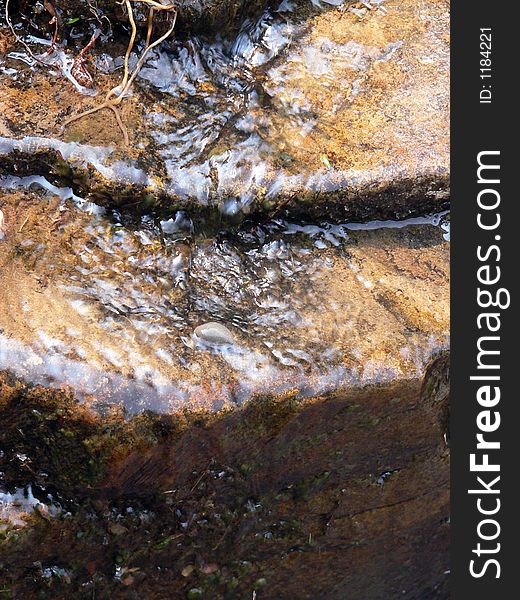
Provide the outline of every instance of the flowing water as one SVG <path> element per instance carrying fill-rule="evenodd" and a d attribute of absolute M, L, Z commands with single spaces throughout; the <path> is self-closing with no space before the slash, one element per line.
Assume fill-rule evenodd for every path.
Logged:
<path fill-rule="evenodd" d="M 82 398 L 97 405 L 120 404 L 130 413 L 149 409 L 164 412 L 188 406 L 214 409 L 241 403 L 252 395 L 292 391 L 305 396 L 341 388 L 417 376 L 432 353 L 448 344 L 448 256 L 449 220 L 445 213 L 396 221 L 300 223 L 273 216 L 221 233 L 192 220 L 190 212 L 172 210 L 137 218 L 98 205 L 69 188 L 56 186 L 38 172 L 28 177 L 5 175 L 0 181 L 6 232 L 0 243 L 2 279 L 0 326 L 0 369 L 9 369 L 28 381 L 72 388 Z M 96 142 L 96 127 L 83 119 L 61 135 L 65 140 L 38 134 L 39 123 L 19 127 L 18 136 L 0 138 L 1 153 L 56 148 L 66 160 L 90 166 L 106 180 L 154 189 L 165 187 L 174 199 L 195 199 L 197 206 L 217 206 L 222 215 L 247 215 L 251 206 L 286 194 L 293 203 L 296 191 L 333 192 L 375 176 L 382 180 L 398 177 L 409 154 L 418 165 L 436 155 L 437 136 L 421 146 L 410 144 L 403 125 L 393 136 L 403 145 L 397 167 L 384 162 L 394 158 L 382 149 L 381 157 L 363 169 L 355 167 L 355 150 L 361 146 L 354 120 L 349 131 L 337 130 L 343 114 L 368 87 L 368 70 L 384 70 L 404 46 L 398 30 L 387 35 L 385 0 L 341 8 L 349 16 L 326 34 L 318 21 L 310 32 L 307 17 L 322 14 L 325 4 L 285 0 L 256 20 L 246 20 L 236 35 L 177 39 L 153 52 L 140 72 L 133 92 L 146 107 L 138 123 L 140 136 L 126 155 L 116 144 Z M 43 67 L 22 51 L 8 53 L 0 65 L 2 75 L 22 84 L 38 83 Z M 71 79 L 71 48 L 57 47 L 45 56 L 47 75 Z M 212 321 L 226 327 L 231 337 L 223 343 L 208 343 L 194 335 L 195 328 Z M 123 60 L 98 51 L 93 55 L 98 75 L 119 74 Z M 433 68 L 443 56 L 444 49 L 435 36 L 427 47 Z M 354 18 L 374 29 L 365 44 L 348 37 L 359 29 Z M 374 125 L 368 113 L 361 127 L 363 144 Z M 26 41 L 45 52 L 49 43 L 34 37 Z M 74 82 L 74 95 L 96 93 Z M 105 130 L 105 114 L 95 113 L 101 128 Z M 427 193 L 433 197 L 444 193 L 432 187 Z M 131 65 L 137 63 L 140 47 L 131 57 Z"/>
<path fill-rule="evenodd" d="M 294 436 L 293 422 L 277 437 L 271 483 L 263 483 L 240 449 L 237 470 L 218 456 L 198 473 L 199 436 L 183 436 L 178 471 L 196 479 L 185 499 L 178 484 L 167 485 L 172 439 L 145 452 L 145 468 L 134 458 L 149 441 L 126 442 L 107 458 L 83 460 L 105 476 L 107 460 L 121 463 L 131 483 L 135 463 L 140 473 L 131 491 L 159 489 L 167 504 L 167 519 L 154 495 L 152 510 L 140 502 L 104 509 L 104 483 L 81 474 L 82 497 L 103 498 L 88 504 L 88 522 L 74 539 L 80 566 L 98 526 L 100 549 L 120 535 L 122 551 L 110 552 L 110 579 L 127 587 L 146 570 L 132 565 L 145 549 L 183 548 L 181 577 L 189 585 L 203 572 L 222 581 L 232 572 L 217 556 L 230 545 L 228 516 L 241 532 L 240 511 L 265 564 L 264 545 L 300 528 L 298 519 L 285 520 L 292 496 L 327 506 L 326 480 L 348 481 L 348 488 L 333 491 L 327 524 L 302 517 L 303 543 L 291 541 L 281 555 L 323 547 L 351 537 L 350 517 L 395 505 L 395 473 L 413 497 L 415 512 L 421 498 L 433 505 L 432 522 L 439 526 L 439 503 L 429 495 L 442 461 L 432 438 L 437 434 L 428 407 L 413 403 L 431 357 L 449 346 L 449 257 L 450 217 L 447 211 L 449 163 L 447 94 L 449 71 L 448 5 L 412 0 L 276 0 L 257 19 L 245 19 L 238 29 L 207 35 L 176 35 L 151 53 L 120 107 L 131 140 L 126 147 L 113 113 L 104 109 L 64 126 L 67 119 L 95 106 L 121 79 L 128 34 L 120 23 L 113 38 L 101 33 L 85 64 L 94 78 L 78 81 L 77 59 L 98 23 L 70 28 L 68 38 L 52 45 L 48 29 L 35 36 L 17 14 L 16 32 L 33 51 L 18 43 L 4 53 L 5 23 L 0 26 L 0 378 L 63 389 L 104 417 L 114 409 L 118 416 L 198 410 L 217 412 L 263 397 L 310 398 L 337 393 L 351 405 L 353 389 L 416 380 L 383 390 L 384 407 L 371 389 L 355 401 L 369 406 L 352 417 L 319 402 L 299 420 L 305 434 Z M 63 471 L 66 490 L 77 460 L 104 453 L 102 435 L 84 434 L 62 422 L 61 408 L 29 427 L 10 417 L 16 397 L 6 412 L 11 439 L 31 440 L 30 449 L 6 448 L 0 478 L 0 538 L 25 524 L 32 513 L 74 524 L 77 492 L 55 492 L 53 472 Z M 76 568 L 51 540 L 23 572 L 45 581 L 45 590 L 77 582 Z M 40 436 L 56 425 L 72 456 L 64 462 L 51 451 L 46 469 L 39 468 Z M 102 560 L 88 560 L 89 580 L 80 589 L 96 591 L 103 578 Z M 212 548 L 211 563 L 188 564 L 188 549 Z M 262 497 L 247 499 L 244 511 L 235 509 L 245 481 Z M 175 570 L 150 562 L 155 573 L 141 582 L 162 580 Z M 142 30 L 129 60 L 132 70 L 144 50 Z M 287 468 L 286 460 L 300 463 L 300 446 L 309 468 Z M 215 546 L 204 533 L 225 525 Z M 213 494 L 210 483 L 222 479 L 226 493 Z M 220 503 L 219 496 L 234 497 L 232 511 Z M 193 492 L 205 495 L 204 505 L 190 501 Z M 37 23 L 49 17 L 39 1 Z M 283 520 L 271 514 L 281 498 Z M 118 465 L 107 481 L 118 486 Z M 161 473 L 157 475 L 155 449 L 160 450 Z M 258 437 L 247 439 L 256 454 Z M 185 582 L 167 583 L 179 591 Z M 187 597 L 203 595 L 192 587 Z M 241 490 L 232 494 L 235 477 Z M 436 460 L 422 463 L 425 453 Z"/>
<path fill-rule="evenodd" d="M 413 269 L 406 275 L 406 261 L 424 260 L 425 293 L 429 293 L 428 247 L 436 252 L 444 248 L 448 222 L 445 214 L 399 222 L 295 224 L 279 219 L 209 238 L 195 234 L 188 214 L 180 212 L 167 221 L 146 217 L 129 224 L 116 212 L 110 212 L 75 195 L 70 189 L 56 188 L 40 176 L 25 178 L 3 178 L 2 187 L 11 193 L 19 216 L 17 224 L 2 242 L 2 267 L 5 284 L 3 303 L 0 368 L 9 369 L 28 380 L 53 385 L 70 385 L 83 397 L 95 397 L 97 402 L 122 403 L 131 412 L 149 408 L 165 412 L 187 405 L 217 408 L 230 403 L 240 403 L 253 394 L 296 389 L 301 394 L 314 394 L 348 385 L 375 382 L 418 373 L 433 350 L 447 344 L 442 318 L 443 308 L 440 298 L 429 298 L 433 308 L 430 327 L 401 322 L 384 306 L 395 287 L 420 286 Z M 207 322 L 222 323 L 233 333 L 233 343 L 207 344 L 192 333 L 196 327 Z M 396 274 L 395 258 L 386 254 L 385 245 L 402 261 Z M 416 246 L 427 245 L 420 260 Z M 16 196 L 31 189 L 29 196 Z"/>
<path fill-rule="evenodd" d="M 245 20 L 237 35 L 195 36 L 175 39 L 151 52 L 136 81 L 131 95 L 145 110 L 124 116 L 130 131 L 137 129 L 131 152 L 121 152 L 114 140 L 122 136 L 105 110 L 61 128 L 66 116 L 77 113 L 78 91 L 74 89 L 67 115 L 68 93 L 57 102 L 49 93 L 43 116 L 24 126 L 17 120 L 18 139 L 0 138 L 0 150 L 33 152 L 43 148 L 55 148 L 71 163 L 84 165 L 104 179 L 146 188 L 152 195 L 160 191 L 171 198 L 201 206 L 217 207 L 221 214 L 231 217 L 281 204 L 294 205 L 295 194 L 302 198 L 318 194 L 333 195 L 348 187 L 355 189 L 446 169 L 444 138 L 438 134 L 435 115 L 427 116 L 440 103 L 438 82 L 422 82 L 420 94 L 425 94 L 424 123 L 408 123 L 415 107 L 407 105 L 416 94 L 414 78 L 402 79 L 414 66 L 404 51 L 416 43 L 415 37 L 406 44 L 394 22 L 400 11 L 386 12 L 384 0 L 353 6 L 346 2 L 341 14 L 329 23 L 325 9 L 343 2 L 282 1 L 277 7 L 266 9 L 258 20 Z M 32 85 L 46 69 L 21 53 L 10 53 L 0 67 L 11 77 Z M 121 74 L 122 56 L 114 59 L 101 48 L 93 57 L 97 81 L 109 77 L 113 85 Z M 427 35 L 427 55 L 418 57 L 440 76 L 446 69 L 446 49 L 435 35 Z M 63 66 L 74 54 L 73 48 L 58 48 L 44 60 L 50 64 L 46 76 L 53 73 L 59 78 Z M 381 98 L 381 87 L 387 82 L 403 80 L 396 92 Z M 421 18 L 435 29 L 442 16 L 422 11 Z M 423 192 L 432 199 L 446 192 L 435 184 Z M 137 63 L 143 43 L 131 55 L 130 65 Z M 40 125 L 50 120 L 53 136 Z M 101 84 L 87 92 L 102 95 Z M 312 211 L 312 201 L 302 211 Z M 133 98 L 124 101 L 130 108 Z M 366 147 L 372 154 L 367 161 Z"/>

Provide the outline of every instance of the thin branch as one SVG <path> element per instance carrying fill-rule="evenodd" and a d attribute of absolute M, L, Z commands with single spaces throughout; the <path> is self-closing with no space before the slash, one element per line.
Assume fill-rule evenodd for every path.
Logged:
<path fill-rule="evenodd" d="M 34 55 L 34 54 L 28 45 L 24 40 L 19 37 L 15 30 L 9 15 L 9 8 L 10 0 L 6 0 L 5 7 L 5 18 L 11 32 L 15 38 L 18 43 L 22 44 L 24 48 L 25 48 L 29 55 L 34 61 L 39 63 L 47 67 L 46 63 Z"/>
<path fill-rule="evenodd" d="M 123 123 L 118 108 L 117 108 L 124 98 L 142 67 L 150 51 L 164 41 L 172 34 L 176 24 L 177 12 L 173 4 L 161 4 L 153 0 L 132 0 L 132 1 L 145 3 L 150 6 L 148 18 L 148 25 L 144 51 L 134 67 L 130 71 L 129 66 L 130 55 L 133 48 L 137 32 L 131 2 L 130 0 L 125 0 L 132 31 L 128 46 L 125 54 L 124 67 L 124 74 L 121 83 L 107 92 L 104 102 L 96 107 L 85 111 L 66 120 L 63 124 L 63 128 L 73 122 L 103 109 L 108 109 L 112 111 L 123 134 L 125 145 L 129 145 L 129 138 L 127 128 Z M 173 16 L 172 23 L 168 31 L 151 44 L 150 42 L 153 30 L 153 20 L 155 11 L 162 11 L 173 12 Z"/>

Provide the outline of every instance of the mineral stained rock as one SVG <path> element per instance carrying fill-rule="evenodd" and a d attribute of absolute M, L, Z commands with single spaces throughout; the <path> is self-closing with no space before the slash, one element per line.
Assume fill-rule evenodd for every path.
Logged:
<path fill-rule="evenodd" d="M 445 0 L 392 0 L 321 7 L 305 0 L 272 3 L 258 16 L 259 2 L 181 2 L 179 34 L 151 54 L 119 109 L 131 136 L 125 148 L 112 110 L 99 111 L 63 127 L 67 119 L 95 106 L 119 81 L 129 33 L 118 24 L 110 45 L 95 44 L 84 64 L 94 77 L 91 90 L 78 89 L 70 70 L 90 36 L 56 48 L 46 56 L 47 66 L 36 64 L 8 34 L 0 37 L 1 96 L 0 103 L 0 345 L 0 590 L 16 598 L 233 598 L 333 600 L 447 600 L 449 566 L 449 216 L 444 212 L 449 198 L 449 6 Z M 88 2 L 54 1 L 70 21 Z M 41 57 L 49 48 L 33 36 L 30 47 Z M 101 0 L 96 5 L 106 12 L 120 6 Z M 142 45 L 129 57 L 135 65 Z"/>
<path fill-rule="evenodd" d="M 259 392 L 276 394 L 291 388 L 303 395 L 421 376 L 431 355 L 449 344 L 449 248 L 441 217 L 423 220 L 423 224 L 404 223 L 304 226 L 285 221 L 214 238 L 176 231 L 170 221 L 126 227 L 81 199 L 62 200 L 60 188 L 39 189 L 34 182 L 31 192 L 11 191 L 0 195 L 0 205 L 5 215 L 5 237 L 0 243 L 0 343 L 0 368 L 12 368 L 21 378 L 40 383 L 71 386 L 81 396 L 101 404 L 122 404 L 131 414 L 148 409 L 166 413 L 188 407 L 214 410 L 239 404 Z M 233 341 L 233 345 L 196 343 L 206 332 L 212 340 Z"/>
<path fill-rule="evenodd" d="M 325 215 L 332 219 L 398 218 L 446 208 L 449 194 L 449 34 L 448 4 L 443 0 L 387 0 L 383 10 L 367 10 L 359 17 L 359 9 L 339 7 L 301 19 L 297 12 L 267 12 L 256 22 L 247 22 L 237 35 L 211 40 L 193 37 L 189 40 L 176 39 L 150 57 L 133 86 L 133 94 L 122 103 L 122 117 L 130 132 L 130 147 L 121 146 L 121 135 L 111 111 L 97 112 L 62 129 L 63 121 L 78 112 L 78 92 L 43 69 L 31 75 L 30 90 L 6 78 L 0 104 L 0 131 L 1 175 L 44 175 L 102 203 L 146 211 L 153 209 L 169 214 L 186 207 L 194 217 L 241 219 L 247 214 L 289 215 L 316 219 Z M 101 59 L 95 85 L 101 92 L 117 84 L 121 72 L 103 68 Z M 100 99 L 86 96 L 82 98 L 83 109 L 93 108 Z"/>

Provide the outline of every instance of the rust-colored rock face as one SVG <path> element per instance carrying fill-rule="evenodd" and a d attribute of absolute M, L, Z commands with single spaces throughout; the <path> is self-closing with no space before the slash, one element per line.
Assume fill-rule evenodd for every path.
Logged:
<path fill-rule="evenodd" d="M 253 395 L 294 390 L 303 395 L 422 376 L 431 355 L 449 344 L 449 248 L 442 218 L 388 224 L 303 226 L 287 222 L 216 238 L 193 235 L 187 230 L 172 233 L 173 221 L 136 228 L 115 224 L 106 214 L 92 214 L 90 205 L 59 198 L 60 190 L 51 186 L 48 191 L 0 194 L 5 222 L 5 237 L 0 244 L 1 289 L 0 336 L 4 348 L 0 368 L 10 368 L 27 380 L 58 386 L 70 385 L 81 398 L 96 405 L 121 404 L 132 414 L 146 410 L 169 412 L 185 408 L 215 410 L 241 405 Z M 210 322 L 228 333 L 216 344 L 199 333 Z"/>
<path fill-rule="evenodd" d="M 148 21 L 149 2 L 129 2 L 138 27 L 132 45 L 127 2 L 55 0 L 10 3 L 11 28 L 0 24 L 0 590 L 10 598 L 228 600 L 446 600 L 449 569 L 449 6 L 445 0 L 374 0 L 369 2 L 180 0 L 175 28 L 172 10 L 157 10 Z"/>
<path fill-rule="evenodd" d="M 159 208 L 170 213 L 187 206 L 194 215 L 214 216 L 215 211 L 231 221 L 252 213 L 282 213 L 317 218 L 327 215 L 337 219 L 402 217 L 447 207 L 449 171 L 449 35 L 448 4 L 443 0 L 387 2 L 377 11 L 340 7 L 309 15 L 308 9 L 267 13 L 255 24 L 249 23 L 235 36 L 214 41 L 174 39 L 159 52 L 153 52 L 133 84 L 132 95 L 120 104 L 121 116 L 129 135 L 129 146 L 122 146 L 122 133 L 111 110 L 101 110 L 64 126 L 68 119 L 77 115 L 80 98 L 83 111 L 100 105 L 100 97 L 82 96 L 69 82 L 56 91 L 56 79 L 42 67 L 31 77 L 31 92 L 7 82 L 1 101 L 4 137 L 0 144 L 4 165 L 0 172 L 11 173 L 13 156 L 20 173 L 35 174 L 34 161 L 56 181 L 64 181 L 105 203 Z M 121 81 L 121 74 L 98 40 L 88 67 L 96 75 L 92 86 L 102 95 Z M 115 56 L 125 53 L 124 39 L 106 49 Z M 64 53 L 74 58 L 73 48 Z"/>

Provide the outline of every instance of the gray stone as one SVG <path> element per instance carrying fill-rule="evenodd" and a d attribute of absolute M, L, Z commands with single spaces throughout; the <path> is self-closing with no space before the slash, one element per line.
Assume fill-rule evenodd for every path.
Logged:
<path fill-rule="evenodd" d="M 222 324 L 215 322 L 209 322 L 195 328 L 194 334 L 197 338 L 206 343 L 212 345 L 227 345 L 234 344 L 234 339 L 230 330 Z"/>

